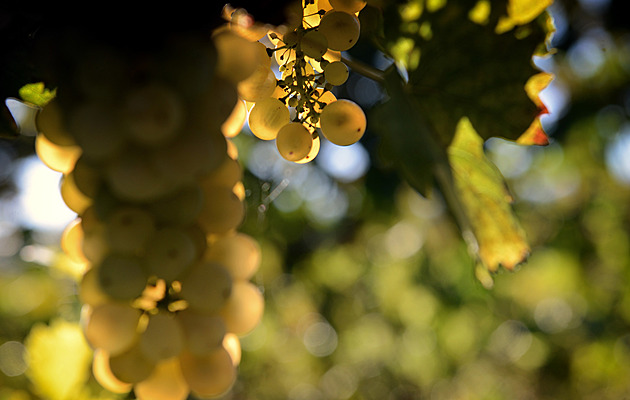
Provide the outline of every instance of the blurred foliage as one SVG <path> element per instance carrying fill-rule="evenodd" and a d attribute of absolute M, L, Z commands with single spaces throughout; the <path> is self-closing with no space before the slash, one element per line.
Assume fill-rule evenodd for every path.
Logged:
<path fill-rule="evenodd" d="M 361 177 L 341 175 L 323 161 L 297 168 L 277 158 L 268 147 L 244 132 L 236 141 L 246 171 L 249 211 L 243 230 L 257 237 L 263 248 L 263 264 L 254 281 L 265 290 L 266 312 L 262 324 L 242 340 L 243 356 L 238 383 L 227 399 L 353 400 L 462 399 L 512 400 L 517 399 L 623 399 L 630 395 L 630 173 L 627 168 L 630 128 L 630 35 L 617 7 L 621 2 L 557 0 L 551 10 L 556 19 L 555 56 L 539 61 L 556 76 L 549 90 L 550 117 L 543 120 L 552 143 L 545 147 L 529 147 L 494 138 L 485 142 L 486 155 L 498 166 L 515 198 L 514 207 L 533 249 L 529 261 L 514 272 L 499 270 L 489 291 L 475 277 L 475 264 L 440 196 L 422 197 L 373 157 L 378 142 L 369 130 L 360 145 L 346 150 L 347 169 L 364 171 Z M 81 357 L 87 350 L 76 335 L 80 310 L 76 294 L 76 274 L 58 251 L 58 233 L 34 232 L 2 221 L 0 227 L 0 400 L 67 399 L 116 399 L 122 396 L 104 392 L 89 375 L 89 364 Z M 354 72 L 342 94 L 369 108 L 379 96 L 378 88 Z M 2 173 L 28 148 L 28 142 L 9 147 L 0 142 Z M 36 377 L 70 371 L 72 359 L 77 369 L 52 383 Z M 11 192 L 3 192 L 1 217 L 10 212 Z M 360 154 L 371 156 L 369 168 L 363 170 L 356 163 Z M 368 58 L 359 45 L 352 56 Z"/>

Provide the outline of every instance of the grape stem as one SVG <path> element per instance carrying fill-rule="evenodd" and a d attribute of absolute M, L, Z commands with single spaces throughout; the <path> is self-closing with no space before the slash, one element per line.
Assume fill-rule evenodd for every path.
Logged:
<path fill-rule="evenodd" d="M 359 61 L 350 59 L 346 57 L 342 56 L 341 61 L 354 71 L 360 74 L 381 84 L 385 82 L 384 76 L 384 72 Z"/>

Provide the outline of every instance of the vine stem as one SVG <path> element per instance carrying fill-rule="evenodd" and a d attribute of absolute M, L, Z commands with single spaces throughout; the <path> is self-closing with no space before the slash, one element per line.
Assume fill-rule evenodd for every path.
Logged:
<path fill-rule="evenodd" d="M 366 77 L 382 84 L 385 83 L 384 72 L 359 61 L 350 59 L 342 56 L 341 61 L 354 71 Z"/>

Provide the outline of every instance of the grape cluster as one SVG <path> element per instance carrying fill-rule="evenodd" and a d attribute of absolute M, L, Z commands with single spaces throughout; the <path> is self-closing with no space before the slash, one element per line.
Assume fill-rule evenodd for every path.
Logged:
<path fill-rule="evenodd" d="M 327 140 L 337 145 L 348 146 L 360 140 L 366 130 L 366 117 L 360 106 L 348 99 L 338 99 L 331 91 L 333 87 L 345 84 L 349 74 L 348 68 L 341 58 L 341 52 L 349 49 L 356 44 L 360 34 L 360 23 L 357 15 L 366 5 L 366 1 L 358 0 L 303 0 L 301 17 L 296 26 L 279 31 L 271 31 L 266 34 L 275 48 L 268 48 L 258 41 L 259 52 L 269 54 L 269 58 L 259 65 L 255 72 L 237 86 L 239 95 L 250 107 L 248 119 L 250 129 L 255 136 L 264 140 L 275 140 L 279 154 L 285 159 L 297 163 L 305 163 L 315 159 L 320 147 L 320 131 Z M 271 56 L 277 62 L 281 76 L 276 78 L 271 68 Z"/>
<path fill-rule="evenodd" d="M 241 130 L 245 120 L 244 106 L 238 97 L 237 84 L 255 71 L 258 60 L 254 44 L 224 29 L 211 36 L 176 35 L 149 47 L 124 51 L 110 44 L 56 36 L 56 41 L 67 47 L 69 55 L 51 69 L 58 85 L 57 95 L 37 116 L 36 153 L 48 167 L 63 174 L 59 189 L 65 204 L 78 215 L 62 232 L 61 247 L 71 259 L 86 266 L 78 291 L 83 305 L 81 321 L 88 343 L 95 349 L 93 371 L 95 378 L 107 389 L 121 394 L 133 390 L 139 400 L 184 400 L 191 392 L 204 399 L 224 394 L 235 382 L 240 356 L 239 336 L 250 332 L 259 322 L 265 305 L 260 290 L 250 281 L 260 264 L 260 247 L 253 237 L 238 231 L 245 214 L 245 193 L 237 151 L 229 139 Z"/>

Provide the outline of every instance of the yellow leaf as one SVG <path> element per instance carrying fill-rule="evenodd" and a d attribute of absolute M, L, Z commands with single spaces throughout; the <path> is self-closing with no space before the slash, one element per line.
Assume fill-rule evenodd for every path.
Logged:
<path fill-rule="evenodd" d="M 497 271 L 500 266 L 510 270 L 525 261 L 530 251 L 524 232 L 512 209 L 512 198 L 506 187 L 503 177 L 498 169 L 485 155 L 483 149 L 483 139 L 477 134 L 468 118 L 462 118 L 458 124 L 454 139 L 448 150 L 449 159 L 453 173 L 454 183 L 478 247 L 476 251 L 480 261 L 491 272 Z"/>

